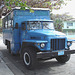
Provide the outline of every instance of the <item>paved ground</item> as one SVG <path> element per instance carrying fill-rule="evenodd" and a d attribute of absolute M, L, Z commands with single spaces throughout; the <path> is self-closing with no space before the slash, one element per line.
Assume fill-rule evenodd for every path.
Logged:
<path fill-rule="evenodd" d="M 3 67 L 0 67 L 0 74 L 1 75 L 14 75 L 12 74 L 17 75 L 65 75 L 63 74 L 68 75 L 75 75 L 75 55 L 71 55 L 71 59 L 65 64 L 61 64 L 56 61 L 55 59 L 43 61 L 38 62 L 37 66 L 35 70 L 27 70 L 24 65 L 23 61 L 20 59 L 19 55 L 15 56 L 13 56 L 7 52 L 9 51 L 7 50 L 5 45 L 3 45 L 1 36 L 0 39 L 0 56 L 2 59 L 1 58 L 2 62 L 4 62 L 6 66 L 7 64 L 8 70 L 6 72 L 6 74 L 5 72 L 4 71 L 5 74 L 2 74 L 1 73 L 6 68 L 3 68 L 3 70 L 1 68 Z M 71 49 L 74 49 L 75 47 L 75 43 L 73 43 L 73 46 L 72 44 Z M 8 74 L 7 74 L 8 72 L 9 73 L 9 70 L 11 74 Z"/>
<path fill-rule="evenodd" d="M 9 67 L 8 69 L 8 66 L 6 64 L 3 60 L 3 55 L 1 51 L 0 52 L 0 75 L 14 75 L 14 74 L 10 69 Z M 6 48 L 3 44 L 0 36 L 0 50 L 4 49 L 5 48 Z"/>

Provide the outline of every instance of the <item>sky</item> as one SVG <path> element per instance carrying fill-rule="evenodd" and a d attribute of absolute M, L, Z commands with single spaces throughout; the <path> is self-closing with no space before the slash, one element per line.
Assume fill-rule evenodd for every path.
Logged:
<path fill-rule="evenodd" d="M 67 1 L 63 0 L 67 3 L 66 7 L 65 5 L 62 5 L 62 8 L 58 10 L 53 10 L 53 13 L 56 14 L 61 14 L 68 13 L 66 14 L 73 16 L 71 17 L 75 18 L 75 0 Z"/>

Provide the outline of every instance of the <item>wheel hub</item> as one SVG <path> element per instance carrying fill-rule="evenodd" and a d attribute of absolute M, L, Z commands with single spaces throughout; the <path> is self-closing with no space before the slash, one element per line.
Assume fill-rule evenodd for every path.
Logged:
<path fill-rule="evenodd" d="M 26 51 L 24 54 L 24 61 L 26 65 L 29 65 L 30 63 L 30 56 Z"/>

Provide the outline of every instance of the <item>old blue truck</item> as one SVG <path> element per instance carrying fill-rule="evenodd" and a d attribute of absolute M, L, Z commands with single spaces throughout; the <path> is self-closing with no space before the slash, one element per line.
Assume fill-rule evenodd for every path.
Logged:
<path fill-rule="evenodd" d="M 50 10 L 46 8 L 32 8 L 34 11 L 34 13 L 32 13 L 28 10 L 30 9 L 22 10 L 18 9 L 20 8 L 16 8 L 14 9 L 3 18 L 3 41 L 9 51 L 9 53 L 13 54 L 17 54 L 19 53 L 23 59 L 24 63 L 26 67 L 26 68 L 31 69 L 35 66 L 37 59 L 47 59 L 56 58 L 57 61 L 61 63 L 63 63 L 67 62 L 70 58 L 70 54 L 71 54 L 75 53 L 75 50 L 70 50 L 70 46 L 72 45 L 72 40 L 68 40 L 65 34 L 61 32 L 56 31 L 54 28 L 53 22 L 50 17 Z"/>

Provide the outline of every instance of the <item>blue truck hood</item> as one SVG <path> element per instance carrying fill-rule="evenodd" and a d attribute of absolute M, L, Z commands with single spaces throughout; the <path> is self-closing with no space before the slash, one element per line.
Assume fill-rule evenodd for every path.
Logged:
<path fill-rule="evenodd" d="M 41 35 L 50 36 L 52 35 L 53 36 L 62 36 L 60 35 L 65 36 L 67 36 L 63 33 L 58 31 L 52 30 L 48 30 L 50 29 L 46 30 L 31 30 L 27 32 L 28 34 L 33 35 L 39 36 L 39 35 L 43 36 Z"/>

